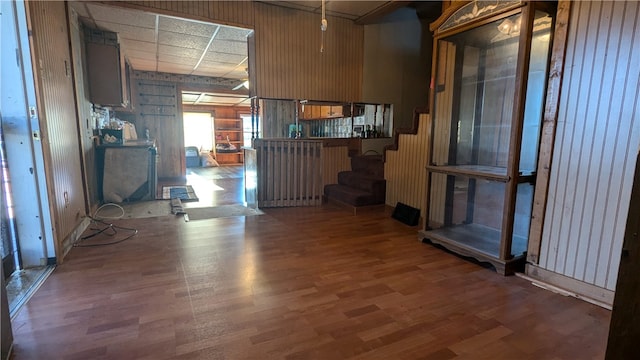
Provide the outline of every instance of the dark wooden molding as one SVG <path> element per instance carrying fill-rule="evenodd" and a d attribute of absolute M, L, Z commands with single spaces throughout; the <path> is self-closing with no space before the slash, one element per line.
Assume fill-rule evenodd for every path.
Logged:
<path fill-rule="evenodd" d="M 408 134 L 417 135 L 418 130 L 420 115 L 429 113 L 428 107 L 418 107 L 414 109 L 413 119 L 411 128 L 403 128 L 395 129 L 393 136 L 394 139 L 393 144 L 388 145 L 384 147 L 383 157 L 383 161 L 386 161 L 386 150 L 394 151 L 398 151 L 399 135 L 402 134 Z"/>

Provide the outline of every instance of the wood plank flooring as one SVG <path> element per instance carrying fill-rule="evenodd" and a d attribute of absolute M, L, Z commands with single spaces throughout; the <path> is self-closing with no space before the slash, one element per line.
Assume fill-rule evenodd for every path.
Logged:
<path fill-rule="evenodd" d="M 64 264 L 59 266 L 14 319 L 14 359 L 433 359 L 603 359 L 611 312 L 574 298 L 564 297 L 539 288 L 518 277 L 505 277 L 417 240 L 417 230 L 392 219 L 388 211 L 370 212 L 355 216 L 329 204 L 320 208 L 264 209 L 265 215 L 184 222 L 182 218 L 166 217 L 120 220 L 114 224 L 138 229 L 138 235 L 112 246 L 73 248 Z M 105 241 L 106 236 L 98 236 L 84 243 Z M 112 240 L 127 233 L 121 230 Z"/>

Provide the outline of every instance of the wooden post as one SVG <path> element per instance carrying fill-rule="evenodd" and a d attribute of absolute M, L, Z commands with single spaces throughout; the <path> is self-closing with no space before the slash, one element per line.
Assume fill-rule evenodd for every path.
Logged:
<path fill-rule="evenodd" d="M 637 320 L 638 312 L 640 308 L 640 283 L 638 275 L 640 271 L 640 244 L 639 240 L 640 228 L 640 163 L 636 162 L 636 167 L 623 245 L 610 326 L 608 342 L 605 359 L 635 359 L 637 351 L 637 342 L 640 337 L 640 324 Z M 639 155 L 637 161 L 640 161 Z"/>
<path fill-rule="evenodd" d="M 551 165 L 560 100 L 560 93 L 564 68 L 569 19 L 570 19 L 571 2 L 567 0 L 561 0 L 558 4 L 549 71 L 549 76 L 540 143 L 536 182 L 532 212 L 527 255 L 527 261 L 534 264 L 538 264 L 539 258 L 543 225 L 547 202 Z"/>

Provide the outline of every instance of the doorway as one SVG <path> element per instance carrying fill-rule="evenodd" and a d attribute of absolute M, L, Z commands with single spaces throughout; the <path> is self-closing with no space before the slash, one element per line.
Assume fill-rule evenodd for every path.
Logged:
<path fill-rule="evenodd" d="M 184 204 L 185 208 L 194 207 L 205 207 L 240 204 L 245 204 L 244 189 L 244 167 L 240 165 L 233 166 L 229 165 L 221 166 L 216 160 L 216 131 L 215 118 L 211 110 L 204 110 L 198 111 L 183 111 L 183 119 L 186 165 L 186 183 L 192 186 L 199 198 L 198 202 Z"/>
<path fill-rule="evenodd" d="M 2 247 L 3 269 L 8 300 L 9 311 L 12 316 L 37 288 L 51 271 L 56 260 L 53 240 L 52 223 L 45 179 L 43 150 L 40 140 L 40 127 L 36 102 L 36 92 L 26 20 L 26 4 L 20 0 L 13 2 L 0 2 L 0 29 L 2 49 L 0 53 L 0 120 L 1 196 L 0 207 L 2 214 Z"/>

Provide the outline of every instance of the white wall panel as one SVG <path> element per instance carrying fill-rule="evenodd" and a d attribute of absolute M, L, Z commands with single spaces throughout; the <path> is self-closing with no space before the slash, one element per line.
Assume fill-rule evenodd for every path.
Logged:
<path fill-rule="evenodd" d="M 636 156 L 640 142 L 639 104 L 640 74 L 640 47 L 634 45 L 640 41 L 640 5 L 636 2 L 574 2 L 570 19 L 565 66 L 545 221 L 543 231 L 539 267 L 598 287 L 614 290 L 629 202 Z"/>

